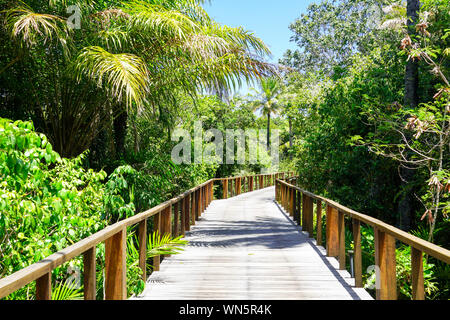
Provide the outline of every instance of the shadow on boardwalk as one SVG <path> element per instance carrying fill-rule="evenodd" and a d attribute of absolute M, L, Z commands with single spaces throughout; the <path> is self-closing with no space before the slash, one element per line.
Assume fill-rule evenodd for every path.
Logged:
<path fill-rule="evenodd" d="M 183 253 L 169 257 L 161 263 L 161 271 L 152 273 L 144 293 L 137 299 L 197 299 L 201 300 L 232 299 L 260 300 L 325 299 L 372 299 L 364 289 L 352 287 L 352 280 L 346 271 L 337 270 L 337 261 L 333 258 L 327 258 L 324 249 L 315 245 L 315 241 L 308 238 L 280 208 L 274 201 L 274 188 L 268 188 L 228 199 L 213 201 L 210 206 L 197 223 L 186 235 L 189 245 Z"/>

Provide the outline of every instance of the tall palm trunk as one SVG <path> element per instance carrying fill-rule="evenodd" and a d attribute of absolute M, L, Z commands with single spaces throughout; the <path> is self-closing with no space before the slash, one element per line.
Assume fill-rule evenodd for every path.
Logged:
<path fill-rule="evenodd" d="M 118 115 L 118 116 L 114 118 L 113 122 L 114 130 L 114 138 L 116 155 L 116 159 L 119 159 L 125 152 L 125 141 L 127 126 L 128 114 L 125 110 Z"/>
<path fill-rule="evenodd" d="M 413 59 L 409 59 L 406 66 L 405 83 L 405 95 L 404 99 L 405 105 L 413 108 L 417 107 L 419 102 L 418 91 L 419 76 L 418 75 L 418 62 Z M 419 18 L 420 0 L 407 0 L 407 25 L 408 33 L 414 43 L 416 40 L 415 38 L 416 34 L 416 27 Z"/>
<path fill-rule="evenodd" d="M 292 152 L 293 146 L 293 132 L 292 117 L 289 116 L 288 118 L 289 124 L 289 145 L 290 151 L 291 151 L 289 156 L 292 161 L 293 156 Z"/>
<path fill-rule="evenodd" d="M 399 203 L 398 208 L 398 226 L 404 230 L 409 230 L 411 227 L 412 212 L 413 190 L 408 184 L 414 179 L 414 171 L 406 168 L 401 168 L 400 173 L 403 179 L 402 186 L 404 190 L 404 194 Z M 417 108 L 419 103 L 418 88 L 419 79 L 418 62 L 411 59 L 409 59 L 406 66 L 405 77 L 405 90 L 404 103 L 406 107 Z M 418 22 L 419 16 L 420 4 L 420 0 L 407 0 L 407 23 L 408 33 L 412 40 L 412 43 L 416 41 L 415 37 L 416 33 L 415 27 Z"/>
<path fill-rule="evenodd" d="M 268 116 L 267 131 L 267 149 L 269 152 L 270 148 L 270 128 L 271 120 L 271 116 L 270 111 L 267 116 Z"/>

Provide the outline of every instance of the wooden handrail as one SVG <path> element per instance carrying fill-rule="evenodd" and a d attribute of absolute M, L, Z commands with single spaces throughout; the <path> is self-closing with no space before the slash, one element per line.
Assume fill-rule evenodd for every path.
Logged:
<path fill-rule="evenodd" d="M 321 228 L 322 224 L 322 203 L 326 204 L 326 242 L 327 256 L 338 258 L 340 269 L 345 269 L 345 216 L 351 217 L 353 224 L 355 286 L 362 287 L 361 239 L 360 228 L 360 222 L 364 223 L 374 228 L 375 248 L 375 257 L 377 284 L 377 299 L 397 299 L 396 289 L 395 250 L 395 239 L 411 246 L 411 254 L 413 299 L 424 299 L 423 264 L 422 258 L 424 253 L 450 265 L 450 251 L 444 248 L 410 234 L 380 220 L 360 213 L 346 207 L 334 201 L 312 193 L 281 179 L 277 179 L 275 184 L 276 200 L 290 214 L 298 218 L 297 223 L 301 219 L 302 230 L 306 231 L 312 239 L 314 230 L 313 221 L 313 199 L 317 205 L 317 242 L 319 246 L 322 242 Z M 289 199 L 296 199 L 297 204 L 290 204 Z M 291 177 L 289 181 L 296 179 Z"/>
<path fill-rule="evenodd" d="M 32 281 L 36 281 L 36 299 L 51 299 L 51 272 L 60 265 L 83 254 L 84 266 L 84 298 L 88 300 L 95 299 L 96 286 L 95 269 L 95 248 L 100 242 L 105 242 L 105 299 L 119 300 L 127 298 L 126 285 L 126 237 L 127 227 L 139 224 L 138 232 L 139 240 L 139 266 L 144 269 L 143 277 L 146 281 L 146 252 L 145 248 L 147 236 L 147 219 L 154 218 L 154 231 L 164 234 L 174 232 L 177 237 L 180 233 L 184 235 L 185 231 L 189 231 L 190 225 L 194 225 L 196 221 L 207 208 L 214 198 L 213 191 L 214 182 L 234 178 L 226 178 L 222 179 L 211 179 L 202 184 L 191 189 L 176 197 L 143 212 L 109 226 L 82 240 L 6 277 L 0 279 L 0 299 L 27 285 Z M 155 271 L 159 269 L 159 255 L 154 260 Z M 172 224 L 172 210 L 174 210 L 174 216 L 177 221 Z M 257 177 L 270 175 L 257 175 L 248 177 Z"/>
<path fill-rule="evenodd" d="M 229 198 L 229 195 L 233 196 L 241 194 L 243 192 L 249 192 L 260 189 L 275 185 L 275 180 L 281 176 L 284 178 L 288 178 L 293 176 L 295 172 L 283 172 L 279 173 L 263 174 L 248 176 L 244 176 L 221 178 L 217 178 L 213 180 L 222 182 L 222 187 L 223 191 L 222 198 L 225 199 Z"/>

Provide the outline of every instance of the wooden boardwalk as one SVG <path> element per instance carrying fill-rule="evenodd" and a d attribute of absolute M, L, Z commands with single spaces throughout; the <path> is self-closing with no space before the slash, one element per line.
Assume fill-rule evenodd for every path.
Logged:
<path fill-rule="evenodd" d="M 347 271 L 337 270 L 339 264 L 335 258 L 327 258 L 324 247 L 315 246 L 315 240 L 309 239 L 278 206 L 274 201 L 274 186 L 225 200 L 215 200 L 203 214 L 196 226 L 191 227 L 191 231 L 185 235 L 190 244 L 183 253 L 166 258 L 161 264 L 160 271 L 153 272 L 142 295 L 133 299 L 156 300 L 304 300 L 310 299 L 345 300 L 373 299 L 364 289 L 352 287 L 354 282 Z"/>

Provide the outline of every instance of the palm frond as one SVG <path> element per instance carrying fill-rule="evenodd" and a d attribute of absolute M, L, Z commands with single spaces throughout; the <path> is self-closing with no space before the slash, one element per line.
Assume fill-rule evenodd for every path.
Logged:
<path fill-rule="evenodd" d="M 129 108 L 135 102 L 139 107 L 143 104 L 148 92 L 148 82 L 149 74 L 145 63 L 140 57 L 130 54 L 113 54 L 100 47 L 95 46 L 85 48 L 77 58 L 74 64 L 75 75 L 78 81 L 81 82 L 84 76 L 96 82 L 98 86 L 103 88 L 109 92 L 113 97 L 119 101 L 124 101 Z"/>
<path fill-rule="evenodd" d="M 182 236 L 177 237 L 173 239 L 170 234 L 165 234 L 161 237 L 158 231 L 157 231 L 152 234 L 152 236 L 148 238 L 147 251 L 147 256 L 148 258 L 160 255 L 168 255 L 177 254 L 184 250 L 184 246 L 188 245 L 188 241 L 182 240 Z"/>
<path fill-rule="evenodd" d="M 212 35 L 223 38 L 225 40 L 230 44 L 236 47 L 241 48 L 251 53 L 261 56 L 269 55 L 270 51 L 263 41 L 252 33 L 246 30 L 241 27 L 230 27 L 225 25 L 221 25 L 217 23 L 212 23 L 202 28 L 203 32 L 207 35 Z"/>
<path fill-rule="evenodd" d="M 52 295 L 51 300 L 81 300 L 83 297 L 83 293 L 81 289 L 76 287 L 76 284 L 73 282 L 66 281 L 64 282 L 60 282 L 58 286 L 53 290 L 52 291 Z"/>
<path fill-rule="evenodd" d="M 171 10 L 176 10 L 181 12 L 197 22 L 201 24 L 207 24 L 211 22 L 211 20 L 209 16 L 202 6 L 206 1 L 202 0 L 179 0 L 175 1 L 171 0 L 154 0 L 153 3 L 157 4 Z"/>
<path fill-rule="evenodd" d="M 199 25 L 193 20 L 186 15 L 176 10 L 169 10 L 160 5 L 150 4 L 148 2 L 135 0 L 134 1 L 123 3 L 123 10 L 131 16 L 131 28 L 142 33 L 142 36 L 152 37 L 156 37 L 181 39 L 185 39 L 186 35 L 193 31 L 199 29 Z"/>
<path fill-rule="evenodd" d="M 4 11 L 6 29 L 9 30 L 11 37 L 26 47 L 31 47 L 39 43 L 45 44 L 56 38 L 63 47 L 63 48 L 67 49 L 67 40 L 70 30 L 67 25 L 65 20 L 57 16 L 49 14 L 36 13 L 29 7 L 23 3 L 18 6 Z"/>

